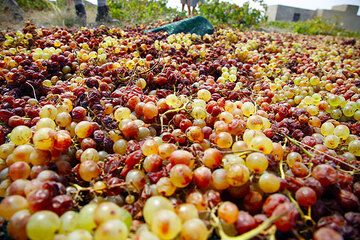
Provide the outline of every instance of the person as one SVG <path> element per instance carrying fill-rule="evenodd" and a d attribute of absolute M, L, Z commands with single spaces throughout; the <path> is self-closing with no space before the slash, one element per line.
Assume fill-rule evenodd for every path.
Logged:
<path fill-rule="evenodd" d="M 181 0 L 182 8 L 182 13 L 185 9 L 185 5 L 187 5 L 188 11 L 188 16 L 192 15 L 191 14 L 191 2 L 190 4 L 191 0 Z"/>
<path fill-rule="evenodd" d="M 15 0 L 0 0 L 0 5 L 1 9 L 7 11 L 8 9 L 11 13 L 13 17 L 16 22 L 20 22 L 23 21 L 23 11 L 22 9 Z"/>
<path fill-rule="evenodd" d="M 189 0 L 190 2 L 189 7 L 189 9 L 191 5 L 192 9 L 191 14 L 193 17 L 195 14 L 195 9 L 199 3 L 200 4 L 203 3 L 203 0 Z"/>
<path fill-rule="evenodd" d="M 120 21 L 119 20 L 112 18 L 109 12 L 109 9 L 106 3 L 106 0 L 98 0 L 98 5 L 96 18 L 96 22 L 99 23 L 117 23 Z M 82 26 L 86 26 L 86 12 L 84 4 L 82 0 L 75 0 L 75 7 L 77 19 L 78 23 Z"/>

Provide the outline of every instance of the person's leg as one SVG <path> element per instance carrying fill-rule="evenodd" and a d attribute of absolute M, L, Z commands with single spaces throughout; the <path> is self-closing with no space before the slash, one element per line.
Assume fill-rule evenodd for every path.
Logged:
<path fill-rule="evenodd" d="M 75 0 L 75 7 L 77 19 L 75 20 L 80 24 L 78 25 L 85 26 L 86 24 L 86 12 L 84 4 L 82 0 Z"/>
<path fill-rule="evenodd" d="M 114 19 L 110 16 L 109 12 L 109 9 L 106 3 L 106 0 L 98 0 L 98 10 L 96 18 L 96 22 L 116 23 L 120 22 L 116 19 Z"/>
<path fill-rule="evenodd" d="M 188 16 L 191 16 L 191 0 L 188 0 L 187 3 L 188 12 Z"/>

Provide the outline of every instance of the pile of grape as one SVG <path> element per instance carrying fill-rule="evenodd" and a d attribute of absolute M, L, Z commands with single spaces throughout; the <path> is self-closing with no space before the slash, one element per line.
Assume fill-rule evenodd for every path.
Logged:
<path fill-rule="evenodd" d="M 30 240 L 134 240 L 279 239 L 304 239 L 327 240 L 356 239 L 360 236 L 360 138 L 360 42 L 356 40 L 321 36 L 312 36 L 219 29 L 212 35 L 199 36 L 188 34 L 144 33 L 142 28 L 119 29 L 102 26 L 92 29 L 38 28 L 28 23 L 22 31 L 12 32 L 8 31 L 0 33 L 0 209 L 1 239 Z"/>

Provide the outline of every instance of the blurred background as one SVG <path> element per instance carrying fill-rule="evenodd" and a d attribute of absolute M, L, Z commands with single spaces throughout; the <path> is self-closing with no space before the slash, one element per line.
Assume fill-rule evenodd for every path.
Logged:
<path fill-rule="evenodd" d="M 336 35 L 350 37 L 358 37 L 360 30 L 360 17 L 359 0 L 259 0 L 248 1 L 244 0 L 201 0 L 195 7 L 194 15 L 201 15 L 207 18 L 216 26 L 226 26 L 244 29 L 254 29 L 266 31 L 291 32 L 305 34 L 311 34 Z M 12 7 L 10 2 L 15 0 L 0 0 L 0 19 L 2 29 L 10 28 L 19 29 L 24 25 L 24 21 L 29 20 L 41 26 L 53 26 L 70 27 L 77 26 L 74 4 L 74 0 L 17 0 L 17 6 Z M 132 26 L 151 27 L 178 20 L 188 17 L 187 8 L 182 11 L 181 0 L 108 0 L 107 2 L 112 17 L 119 20 L 118 26 L 123 28 Z M 89 27 L 95 26 L 95 20 L 97 12 L 97 0 L 84 0 L 87 16 L 87 22 Z M 16 14 L 20 14 L 22 18 L 18 19 Z"/>

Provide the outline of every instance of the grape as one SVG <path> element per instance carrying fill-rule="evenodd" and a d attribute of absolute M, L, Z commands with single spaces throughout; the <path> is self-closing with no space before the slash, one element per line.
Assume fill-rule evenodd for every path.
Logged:
<path fill-rule="evenodd" d="M 216 169 L 212 174 L 212 181 L 211 183 L 214 189 L 219 190 L 223 190 L 228 188 L 229 186 L 229 184 L 226 179 L 227 172 L 225 169 L 219 168 L 221 169 Z"/>
<path fill-rule="evenodd" d="M 322 124 L 321 127 L 321 134 L 325 136 L 332 135 L 334 132 L 335 127 L 334 126 L 331 122 L 326 122 Z"/>
<path fill-rule="evenodd" d="M 241 109 L 243 113 L 246 117 L 248 117 L 253 114 L 254 114 L 256 110 L 254 104 L 250 102 L 245 102 L 241 107 Z"/>
<path fill-rule="evenodd" d="M 53 120 L 55 120 L 56 117 L 58 112 L 56 108 L 53 105 L 49 104 L 44 106 L 40 109 L 39 116 L 42 118 L 49 118 Z"/>
<path fill-rule="evenodd" d="M 295 197 L 300 206 L 308 207 L 314 205 L 317 199 L 316 193 L 312 188 L 306 187 L 300 187 L 296 192 Z"/>
<path fill-rule="evenodd" d="M 262 136 L 257 136 L 251 140 L 250 146 L 251 148 L 262 152 L 265 154 L 269 154 L 272 152 L 273 148 L 273 143 L 269 138 Z"/>
<path fill-rule="evenodd" d="M 129 119 L 131 114 L 131 112 L 129 108 L 125 107 L 119 107 L 119 109 L 118 107 L 114 113 L 114 118 L 119 122 L 124 119 Z"/>
<path fill-rule="evenodd" d="M 266 193 L 273 193 L 278 191 L 280 187 L 280 180 L 276 175 L 269 173 L 266 172 L 262 174 L 259 179 L 259 186 L 262 191 Z"/>
<path fill-rule="evenodd" d="M 197 191 L 194 191 L 187 195 L 186 202 L 192 204 L 200 211 L 204 211 L 206 209 L 207 205 L 207 200 L 203 194 L 201 192 Z"/>
<path fill-rule="evenodd" d="M 91 123 L 87 121 L 82 121 L 77 124 L 76 125 L 75 130 L 75 134 L 80 138 L 85 138 L 90 136 L 93 132 L 93 127 L 92 123 Z"/>
<path fill-rule="evenodd" d="M 295 162 L 302 162 L 302 156 L 297 152 L 291 152 L 287 155 L 286 160 L 286 161 L 290 168 L 291 167 L 293 166 Z"/>
<path fill-rule="evenodd" d="M 173 165 L 180 164 L 191 165 L 192 162 L 194 157 L 190 152 L 183 150 L 174 150 L 170 155 L 168 159 L 171 163 Z"/>
<path fill-rule="evenodd" d="M 294 226 L 295 226 L 298 215 L 298 213 L 295 207 L 292 203 L 286 202 L 280 204 L 276 207 L 272 213 L 272 216 L 278 216 L 284 214 L 284 215 L 275 222 L 275 225 L 279 231 L 284 232 L 290 231 Z"/>
<path fill-rule="evenodd" d="M 204 189 L 208 187 L 210 184 L 212 176 L 211 170 L 209 168 L 202 166 L 194 170 L 193 174 L 193 180 L 196 185 L 197 186 Z"/>
<path fill-rule="evenodd" d="M 167 198 L 160 196 L 153 196 L 155 197 L 150 197 L 145 203 L 143 210 L 143 215 L 146 222 L 147 223 L 151 226 L 154 216 L 156 216 L 160 210 L 167 210 L 174 211 L 174 208 L 172 204 Z"/>
<path fill-rule="evenodd" d="M 241 186 L 248 182 L 250 175 L 249 169 L 245 166 L 240 164 L 232 164 L 229 169 L 227 169 L 226 179 L 228 183 L 232 186 Z"/>
<path fill-rule="evenodd" d="M 177 108 L 181 107 L 182 103 L 180 99 L 174 94 L 169 94 L 165 99 L 167 105 L 171 107 L 176 109 Z"/>
<path fill-rule="evenodd" d="M 248 150 L 248 145 L 243 141 L 236 141 L 232 146 L 232 151 L 234 152 L 238 152 Z"/>
<path fill-rule="evenodd" d="M 99 167 L 96 162 L 89 160 L 81 163 L 79 167 L 79 174 L 81 178 L 85 181 L 89 182 L 94 179 L 98 177 L 100 175 L 101 171 Z"/>
<path fill-rule="evenodd" d="M 263 121 L 262 117 L 261 117 L 257 115 L 253 115 L 249 117 L 247 121 L 247 128 L 253 130 L 261 130 L 263 127 Z"/>
<path fill-rule="evenodd" d="M 60 127 L 63 127 L 64 128 L 70 125 L 72 121 L 71 115 L 69 113 L 65 112 L 60 112 L 62 113 L 58 113 L 55 119 L 56 124 Z"/>
<path fill-rule="evenodd" d="M 17 126 L 12 130 L 10 134 L 10 141 L 16 145 L 21 145 L 26 144 L 30 142 L 32 136 L 32 132 L 30 128 L 26 126 Z"/>
<path fill-rule="evenodd" d="M 93 148 L 90 148 L 86 149 L 81 155 L 81 159 L 80 157 L 81 162 L 87 161 L 91 161 L 98 162 L 99 160 L 99 154 L 97 150 Z"/>
<path fill-rule="evenodd" d="M 55 122 L 52 119 L 48 118 L 42 118 L 37 122 L 36 127 L 37 131 L 38 130 L 42 128 L 49 128 L 54 130 L 56 126 Z"/>
<path fill-rule="evenodd" d="M 21 210 L 24 210 L 28 208 L 28 204 L 27 200 L 23 197 L 18 195 L 11 195 L 13 196 L 8 196 L 3 199 L 0 204 L 0 216 L 6 220 L 10 220 L 13 215 L 17 212 Z"/>
<path fill-rule="evenodd" d="M 202 163 L 207 167 L 211 169 L 212 169 L 216 168 L 220 166 L 223 155 L 222 154 L 220 151 L 214 148 L 209 148 L 204 151 L 204 154 L 202 159 Z"/>
<path fill-rule="evenodd" d="M 143 162 L 143 167 L 146 172 L 155 172 L 159 170 L 162 166 L 163 162 L 162 158 L 158 155 L 157 154 L 153 154 L 146 157 Z"/>
<path fill-rule="evenodd" d="M 340 143 L 340 138 L 338 136 L 334 135 L 329 135 L 324 138 L 324 145 L 329 148 L 332 149 L 333 149 L 337 148 Z"/>
<path fill-rule="evenodd" d="M 15 148 L 15 144 L 11 141 L 11 142 L 0 145 L 0 158 L 5 159 L 13 152 Z M 10 138 L 11 140 L 11 137 Z"/>
<path fill-rule="evenodd" d="M 168 159 L 171 155 L 176 149 L 176 145 L 168 143 L 163 143 L 165 144 L 161 144 L 158 148 L 158 150 L 160 157 L 162 157 L 164 159 Z"/>
<path fill-rule="evenodd" d="M 228 170 L 230 166 L 234 164 L 238 164 L 245 165 L 245 161 L 239 156 L 235 154 L 228 154 L 224 156 L 222 160 L 223 162 L 224 169 Z"/>
<path fill-rule="evenodd" d="M 156 184 L 156 188 L 159 193 L 165 196 L 170 196 L 174 194 L 176 190 L 176 188 L 172 183 L 169 177 L 163 177 L 159 179 Z"/>
<path fill-rule="evenodd" d="M 186 165 L 182 164 L 177 164 L 171 168 L 170 173 L 170 179 L 173 185 L 180 188 L 183 188 L 190 184 L 190 181 L 191 183 L 193 177 L 193 173 L 191 169 Z"/>
<path fill-rule="evenodd" d="M 254 218 L 247 212 L 243 211 L 239 211 L 236 222 L 235 223 L 235 229 L 236 229 L 238 234 L 241 234 L 247 232 L 256 227 L 256 223 Z"/>
<path fill-rule="evenodd" d="M 197 209 L 193 204 L 187 203 L 183 203 L 176 207 L 176 214 L 178 215 L 182 222 L 184 222 L 191 219 L 198 218 L 199 218 L 198 210 Z"/>
<path fill-rule="evenodd" d="M 354 140 L 350 142 L 348 146 L 348 151 L 356 156 L 358 156 L 359 158 L 360 154 L 360 140 Z"/>
<path fill-rule="evenodd" d="M 92 240 L 93 238 L 90 232 L 85 230 L 79 229 L 81 230 L 77 230 L 73 231 L 66 236 L 66 240 Z"/>
<path fill-rule="evenodd" d="M 343 238 L 339 233 L 332 229 L 327 227 L 321 227 L 323 228 L 319 228 L 314 234 L 313 239 L 316 240 L 343 240 Z"/>
<path fill-rule="evenodd" d="M 148 119 L 152 119 L 158 115 L 158 110 L 154 103 L 150 102 L 149 102 L 145 104 L 143 108 L 144 117 Z"/>
<path fill-rule="evenodd" d="M 199 219 L 195 218 L 193 219 L 187 220 L 187 221 L 183 223 L 181 231 L 181 239 L 186 240 L 206 240 L 208 237 L 208 231 L 204 222 Z"/>
<path fill-rule="evenodd" d="M 24 240 L 28 239 L 27 236 L 26 230 L 26 226 L 31 215 L 28 210 L 23 210 L 16 212 L 11 218 L 7 226 L 7 229 L 9 234 L 12 238 L 13 239 L 20 240 Z"/>
<path fill-rule="evenodd" d="M 208 102 L 211 98 L 211 94 L 208 90 L 202 89 L 197 92 L 197 97 L 200 99 L 205 100 L 203 101 Z"/>
<path fill-rule="evenodd" d="M 132 169 L 127 173 L 125 181 L 127 185 L 127 187 L 130 191 L 139 192 L 143 189 L 146 183 L 146 177 L 143 171 L 136 169 Z"/>
<path fill-rule="evenodd" d="M 25 162 L 19 161 L 21 162 L 16 162 L 10 165 L 9 170 L 9 176 L 12 180 L 23 179 L 27 179 L 30 175 L 30 165 Z"/>
<path fill-rule="evenodd" d="M 325 187 L 334 184 L 338 181 L 338 176 L 337 172 L 332 166 L 325 164 L 322 164 L 315 166 L 312 172 L 312 176 L 316 179 Z"/>
<path fill-rule="evenodd" d="M 96 230 L 94 235 L 94 239 L 97 240 L 111 240 L 115 239 L 122 240 L 126 240 L 128 236 L 129 232 L 128 228 L 126 226 L 122 221 L 115 219 L 111 220 L 109 220 L 101 224 Z"/>
<path fill-rule="evenodd" d="M 79 215 L 77 212 L 71 211 L 66 211 L 60 218 L 60 225 L 59 232 L 65 234 L 73 232 L 76 228 L 78 221 Z"/>
<path fill-rule="evenodd" d="M 159 238 L 164 239 L 170 239 L 168 240 L 175 238 L 180 232 L 182 228 L 181 220 L 180 219 L 174 212 L 170 210 L 162 209 L 157 212 L 157 213 L 153 218 L 151 226 L 151 231 L 159 237 Z"/>
<path fill-rule="evenodd" d="M 237 206 L 233 203 L 228 201 L 221 203 L 218 209 L 218 214 L 219 218 L 229 224 L 232 224 L 237 220 L 239 211 Z"/>
<path fill-rule="evenodd" d="M 50 240 L 54 239 L 55 233 L 59 228 L 60 226 L 60 221 L 58 216 L 54 213 L 50 211 L 44 210 L 46 211 L 41 211 L 37 212 L 30 217 L 27 224 L 26 228 L 28 236 L 31 240 L 45 240 L 49 239 Z"/>
<path fill-rule="evenodd" d="M 232 146 L 233 140 L 233 139 L 230 133 L 226 132 L 220 132 L 220 133 L 216 135 L 215 139 L 215 143 L 218 147 L 223 148 L 230 148 Z"/>
<path fill-rule="evenodd" d="M 246 166 L 252 171 L 253 171 L 258 174 L 261 173 L 263 173 L 268 167 L 268 161 L 266 157 L 263 153 L 256 153 L 256 152 L 248 155 L 246 159 Z"/>
<path fill-rule="evenodd" d="M 76 228 L 79 229 L 83 229 L 88 231 L 91 232 L 96 226 L 94 219 L 94 214 L 96 210 L 97 206 L 96 204 L 88 204 L 81 208 L 81 209 L 77 218 L 77 223 Z"/>
<path fill-rule="evenodd" d="M 113 151 L 116 153 L 123 155 L 126 153 L 127 143 L 127 141 L 123 139 L 120 139 L 116 141 L 115 142 L 113 145 Z"/>
<path fill-rule="evenodd" d="M 141 148 L 143 155 L 148 156 L 154 154 L 158 154 L 158 146 L 156 142 L 152 139 L 147 139 L 143 144 L 141 147 Z"/>
<path fill-rule="evenodd" d="M 191 113 L 191 116 L 195 119 L 205 119 L 207 117 L 207 113 L 205 109 L 201 107 L 194 107 Z"/>
<path fill-rule="evenodd" d="M 203 141 L 204 137 L 204 133 L 202 131 L 200 127 L 196 126 L 190 126 L 186 131 L 187 138 L 191 141 L 194 142 L 199 142 Z"/>
<path fill-rule="evenodd" d="M 37 130 L 34 135 L 33 138 L 33 142 L 36 149 L 43 150 L 50 150 L 53 148 L 54 144 L 54 140 L 56 132 L 50 128 L 40 128 L 42 129 Z"/>

